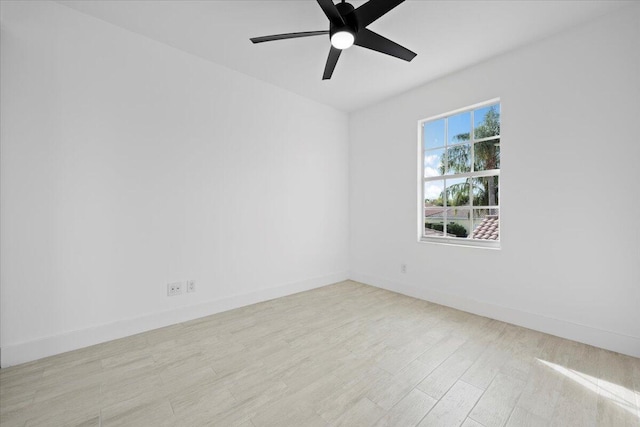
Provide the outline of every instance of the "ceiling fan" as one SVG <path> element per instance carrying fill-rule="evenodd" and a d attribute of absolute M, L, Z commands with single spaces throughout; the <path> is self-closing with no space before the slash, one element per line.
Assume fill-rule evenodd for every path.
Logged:
<path fill-rule="evenodd" d="M 366 28 L 370 24 L 403 2 L 405 0 L 370 0 L 356 9 L 344 0 L 340 3 L 334 4 L 332 0 L 316 0 L 329 20 L 329 30 L 289 33 L 258 37 L 250 39 L 254 44 L 264 42 L 330 34 L 331 45 L 322 80 L 330 79 L 342 51 L 350 47 L 354 44 L 358 46 L 376 51 L 408 61 L 412 60 L 417 54 L 398 44 Z"/>

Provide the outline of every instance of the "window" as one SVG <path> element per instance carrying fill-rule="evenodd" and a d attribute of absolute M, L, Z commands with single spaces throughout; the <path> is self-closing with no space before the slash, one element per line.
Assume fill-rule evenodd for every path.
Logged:
<path fill-rule="evenodd" d="M 428 119 L 419 121 L 419 138 L 421 158 L 420 177 L 420 240 L 425 241 L 462 244 L 476 246 L 499 247 L 500 199 L 500 115 L 501 111 L 499 99 L 487 102 Z"/>

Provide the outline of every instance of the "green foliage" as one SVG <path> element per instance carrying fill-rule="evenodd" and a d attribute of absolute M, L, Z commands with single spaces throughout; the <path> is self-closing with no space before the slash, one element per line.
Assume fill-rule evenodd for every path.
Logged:
<path fill-rule="evenodd" d="M 491 107 L 487 112 L 482 123 L 475 129 L 475 133 L 476 139 L 481 139 L 487 137 L 496 135 L 500 135 L 500 116 L 495 107 Z"/>
<path fill-rule="evenodd" d="M 444 229 L 444 224 L 442 223 L 425 223 L 425 227 L 431 229 L 436 230 L 442 232 Z"/>
<path fill-rule="evenodd" d="M 469 187 L 468 183 L 451 184 L 445 191 L 447 195 L 448 205 L 451 206 L 461 206 L 468 205 L 469 201 Z"/>
<path fill-rule="evenodd" d="M 452 222 L 447 224 L 447 233 L 455 235 L 457 237 L 465 238 L 469 235 L 465 227 L 459 224 Z M 442 232 L 444 229 L 444 223 L 425 223 L 425 227 L 431 229 Z"/>
<path fill-rule="evenodd" d="M 448 170 L 457 173 L 470 172 L 470 160 L 471 152 L 469 144 L 464 144 L 448 148 L 448 155 L 446 158 L 442 158 L 439 169 L 440 174 L 444 176 L 445 170 L 445 162 L 447 165 Z M 460 134 L 455 137 L 458 138 Z"/>
<path fill-rule="evenodd" d="M 442 195 L 435 199 L 425 199 L 425 206 L 444 206 L 444 202 L 442 196 Z"/>
<path fill-rule="evenodd" d="M 465 238 L 469 235 L 465 227 L 459 224 L 455 223 L 448 223 L 447 226 L 447 233 L 457 235 L 455 236 Z"/>

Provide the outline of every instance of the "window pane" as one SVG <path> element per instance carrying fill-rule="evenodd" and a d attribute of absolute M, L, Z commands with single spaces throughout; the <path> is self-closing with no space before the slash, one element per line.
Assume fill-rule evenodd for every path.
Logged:
<path fill-rule="evenodd" d="M 499 209 L 473 209 L 473 231 L 471 235 L 472 238 L 478 240 L 499 240 Z"/>
<path fill-rule="evenodd" d="M 495 169 L 500 169 L 500 138 L 497 139 L 476 143 L 474 146 L 474 155 L 475 159 L 474 164 L 475 171 L 481 171 Z"/>
<path fill-rule="evenodd" d="M 471 122 L 471 112 L 465 112 L 449 117 L 448 120 L 448 144 L 455 144 L 470 140 Z"/>
<path fill-rule="evenodd" d="M 473 191 L 474 197 L 473 202 L 474 206 L 495 206 L 499 205 L 499 176 L 491 176 L 489 177 L 473 178 Z"/>
<path fill-rule="evenodd" d="M 425 151 L 424 156 L 424 177 L 428 177 L 439 176 L 444 174 L 444 164 L 445 148 L 433 150 Z"/>
<path fill-rule="evenodd" d="M 457 178 L 455 179 L 448 179 L 445 181 L 447 190 L 447 206 L 469 206 L 469 185 L 466 178 Z"/>
<path fill-rule="evenodd" d="M 447 148 L 447 173 L 452 174 L 470 172 L 471 170 L 471 148 L 470 144 L 464 144 Z"/>
<path fill-rule="evenodd" d="M 424 189 L 425 207 L 434 206 L 443 206 L 444 180 L 438 180 L 434 181 L 424 182 Z"/>
<path fill-rule="evenodd" d="M 475 139 L 479 139 L 497 135 L 500 135 L 500 104 L 495 104 L 489 106 L 483 107 L 474 111 L 474 135 Z"/>
<path fill-rule="evenodd" d="M 423 124 L 423 128 L 424 148 L 427 149 L 441 147 L 445 146 L 445 118 L 439 120 L 428 122 Z"/>
<path fill-rule="evenodd" d="M 448 237 L 466 238 L 469 234 L 471 224 L 470 217 L 470 209 L 466 208 L 451 208 L 447 210 L 446 221 L 447 226 L 446 231 Z"/>
<path fill-rule="evenodd" d="M 443 236 L 444 220 L 444 208 L 440 207 L 429 207 L 425 209 L 425 223 L 424 236 Z"/>

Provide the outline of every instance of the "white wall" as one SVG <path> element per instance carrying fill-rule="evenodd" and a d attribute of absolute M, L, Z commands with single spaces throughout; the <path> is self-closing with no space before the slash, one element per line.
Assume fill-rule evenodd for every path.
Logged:
<path fill-rule="evenodd" d="M 597 21 L 473 67 L 351 115 L 350 120 L 350 267 L 353 279 L 628 354 L 640 356 L 640 133 L 640 5 L 635 4 Z M 500 96 L 502 104 L 501 251 L 418 243 L 416 210 L 417 176 L 416 168 L 417 120 Z M 407 274 L 400 274 L 400 263 L 408 264 Z"/>
<path fill-rule="evenodd" d="M 2 367 L 226 309 L 342 280 L 347 276 L 348 214 L 348 115 L 51 2 L 1 2 L 1 63 L 1 329 Z M 166 297 L 167 282 L 197 279 L 197 293 Z"/>

